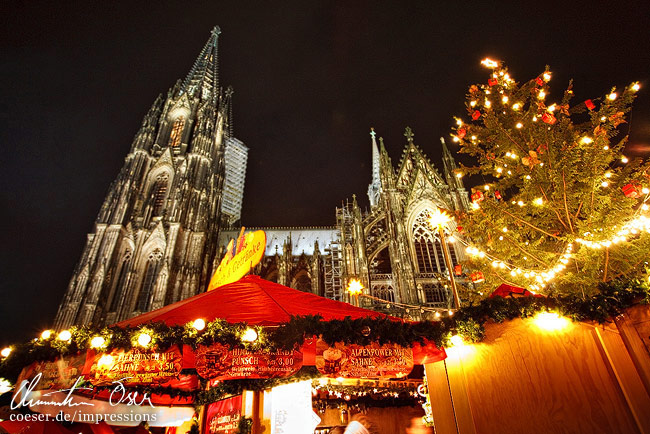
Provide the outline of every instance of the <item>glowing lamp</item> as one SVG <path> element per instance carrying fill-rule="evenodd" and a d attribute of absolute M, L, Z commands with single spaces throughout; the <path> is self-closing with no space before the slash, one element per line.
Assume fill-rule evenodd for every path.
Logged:
<path fill-rule="evenodd" d="M 349 282 L 347 289 L 348 293 L 351 295 L 357 296 L 362 293 L 362 291 L 364 288 L 363 284 L 357 279 L 351 279 Z"/>
<path fill-rule="evenodd" d="M 516 128 L 521 129 L 523 126 L 524 125 L 520 122 L 519 121 L 516 125 Z"/>
<path fill-rule="evenodd" d="M 565 317 L 561 316 L 556 312 L 540 312 L 535 316 L 533 320 L 536 325 L 541 329 L 548 331 L 557 331 L 561 330 L 565 328 L 569 325 L 569 319 Z"/>
<path fill-rule="evenodd" d="M 151 342 L 152 339 L 150 335 L 146 333 L 141 333 L 138 337 L 138 339 L 137 340 L 139 345 L 143 347 L 147 347 Z"/>
<path fill-rule="evenodd" d="M 640 85 L 637 81 L 637 83 L 634 83 L 631 87 L 633 91 L 638 91 L 640 89 Z"/>
<path fill-rule="evenodd" d="M 96 336 L 91 339 L 90 344 L 91 348 L 98 348 L 102 347 L 106 343 L 105 339 L 101 336 Z"/>
<path fill-rule="evenodd" d="M 10 347 L 6 347 L 0 351 L 0 355 L 4 358 L 8 357 L 11 354 L 12 350 Z"/>
<path fill-rule="evenodd" d="M 254 342 L 258 339 L 258 335 L 255 329 L 248 327 L 244 332 L 241 337 L 242 342 Z"/>
<path fill-rule="evenodd" d="M 200 331 L 204 329 L 206 325 L 205 320 L 201 318 L 197 318 L 192 324 L 193 328 L 197 330 L 198 331 Z"/>
<path fill-rule="evenodd" d="M 463 338 L 459 335 L 453 335 L 449 340 L 450 344 L 453 346 L 460 346 L 464 345 L 464 342 Z"/>
<path fill-rule="evenodd" d="M 72 337 L 71 333 L 69 330 L 65 330 L 60 332 L 57 338 L 62 341 L 70 341 Z"/>
<path fill-rule="evenodd" d="M 3 378 L 0 378 L 0 394 L 3 394 L 10 391 L 13 388 L 11 382 Z"/>
<path fill-rule="evenodd" d="M 45 340 L 50 339 L 50 338 L 52 335 L 52 331 L 50 330 L 46 330 L 42 332 L 40 336 L 41 338 L 41 339 Z"/>
<path fill-rule="evenodd" d="M 107 354 L 103 354 L 100 358 L 97 363 L 98 368 L 107 368 L 113 365 L 114 360 L 112 356 Z"/>
<path fill-rule="evenodd" d="M 498 66 L 498 62 L 493 60 L 489 58 L 484 58 L 480 63 L 484 66 L 488 68 L 497 68 Z"/>
<path fill-rule="evenodd" d="M 614 92 L 610 93 L 607 97 L 610 101 L 612 101 L 616 99 L 617 98 L 617 94 Z"/>
<path fill-rule="evenodd" d="M 430 215 L 428 221 L 430 225 L 436 227 L 440 227 L 445 225 L 452 219 L 449 215 L 439 209 L 438 209 Z"/>

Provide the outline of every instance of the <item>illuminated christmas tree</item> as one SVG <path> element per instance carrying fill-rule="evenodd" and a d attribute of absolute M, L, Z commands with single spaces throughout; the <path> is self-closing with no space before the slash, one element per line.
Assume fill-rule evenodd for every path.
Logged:
<path fill-rule="evenodd" d="M 472 212 L 461 216 L 462 234 L 467 241 L 472 268 L 483 274 L 478 280 L 485 279 L 486 293 L 503 282 L 544 293 L 593 292 L 599 282 L 622 276 L 647 274 L 647 262 L 650 257 L 650 223 L 647 203 L 650 184 L 650 169 L 646 161 L 628 159 L 624 153 L 627 136 L 622 131 L 640 84 L 634 83 L 621 90 L 614 88 L 604 98 L 574 102 L 571 82 L 560 100 L 551 102 L 549 82 L 553 74 L 548 68 L 539 76 L 523 84 L 517 83 L 503 64 L 486 59 L 482 63 L 492 70 L 487 83 L 470 86 L 467 103 L 469 121 L 458 119 L 453 138 L 461 147 L 460 152 L 474 157 L 475 167 L 462 167 L 457 175 L 480 174 L 489 182 L 472 189 Z"/>

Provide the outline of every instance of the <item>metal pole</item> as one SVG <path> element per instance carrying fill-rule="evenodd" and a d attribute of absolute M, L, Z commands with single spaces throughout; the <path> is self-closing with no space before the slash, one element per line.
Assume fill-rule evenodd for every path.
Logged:
<path fill-rule="evenodd" d="M 444 233 L 444 229 L 442 225 L 438 225 L 438 229 L 439 235 L 441 241 L 444 259 L 449 273 L 450 281 L 453 297 L 454 305 L 454 309 L 460 309 L 460 301 L 458 293 L 456 284 L 453 273 L 453 264 L 451 260 L 447 245 L 446 240 Z"/>

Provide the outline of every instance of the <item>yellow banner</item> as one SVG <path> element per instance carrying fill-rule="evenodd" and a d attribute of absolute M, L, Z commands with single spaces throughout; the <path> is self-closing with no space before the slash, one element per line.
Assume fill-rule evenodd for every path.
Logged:
<path fill-rule="evenodd" d="M 265 232 L 261 230 L 244 234 L 244 228 L 242 228 L 237 241 L 231 240 L 229 244 L 225 255 L 217 269 L 213 275 L 208 287 L 208 291 L 223 285 L 237 281 L 244 276 L 254 267 L 260 262 L 264 255 L 266 244 L 266 236 Z"/>

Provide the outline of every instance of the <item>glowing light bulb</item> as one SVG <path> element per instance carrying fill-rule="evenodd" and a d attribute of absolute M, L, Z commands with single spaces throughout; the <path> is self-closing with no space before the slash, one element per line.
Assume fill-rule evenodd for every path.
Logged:
<path fill-rule="evenodd" d="M 258 335 L 255 329 L 248 327 L 242 335 L 241 340 L 245 342 L 254 342 L 258 339 Z"/>
<path fill-rule="evenodd" d="M 606 172 L 604 176 L 607 178 L 611 178 L 612 177 L 612 173 L 610 172 Z"/>
<path fill-rule="evenodd" d="M 627 157 L 623 156 L 621 158 L 622 163 L 628 163 L 628 161 L 629 161 Z"/>
<path fill-rule="evenodd" d="M 540 312 L 535 316 L 533 320 L 536 325 L 540 328 L 549 331 L 557 331 L 563 329 L 569 325 L 569 319 L 561 316 L 555 312 Z"/>
<path fill-rule="evenodd" d="M 461 336 L 457 335 L 453 335 L 449 340 L 450 344 L 453 346 L 460 346 L 464 345 L 464 341 Z"/>
<path fill-rule="evenodd" d="M 516 128 L 521 129 L 523 126 L 524 125 L 520 122 L 519 121 L 516 125 Z"/>
<path fill-rule="evenodd" d="M 489 185 L 485 185 L 484 188 L 484 190 L 489 190 L 490 189 Z"/>
<path fill-rule="evenodd" d="M 427 222 L 432 226 L 437 227 L 445 226 L 450 220 L 451 222 L 451 217 L 446 213 L 438 208 L 435 212 L 432 213 Z"/>
<path fill-rule="evenodd" d="M 581 139 L 581 143 L 585 144 L 589 144 L 593 142 L 593 141 L 590 137 L 586 136 Z"/>
<path fill-rule="evenodd" d="M 348 293 L 351 295 L 357 296 L 362 293 L 364 287 L 360 280 L 358 279 L 351 279 L 349 282 L 347 289 Z"/>
<path fill-rule="evenodd" d="M 493 60 L 489 58 L 484 58 L 480 63 L 484 66 L 490 68 L 497 68 L 498 66 L 498 62 Z"/>
<path fill-rule="evenodd" d="M 638 91 L 640 89 L 640 85 L 637 81 L 636 83 L 632 84 L 631 89 L 634 91 Z"/>
<path fill-rule="evenodd" d="M 551 74 L 549 72 L 545 72 L 543 75 L 543 79 L 548 82 L 551 78 Z"/>
<path fill-rule="evenodd" d="M 614 101 L 617 97 L 617 96 L 616 92 L 613 92 L 611 93 L 606 97 L 611 101 Z"/>
<path fill-rule="evenodd" d="M 502 99 L 502 103 L 505 104 L 507 103 L 509 99 L 508 96 L 503 96 Z"/>
<path fill-rule="evenodd" d="M 507 227 L 503 227 L 502 230 L 503 232 L 507 232 L 508 230 L 508 228 Z"/>
<path fill-rule="evenodd" d="M 99 348 L 105 345 L 105 339 L 101 336 L 96 336 L 92 338 L 90 344 L 91 348 Z"/>
<path fill-rule="evenodd" d="M 643 195 L 644 194 L 646 194 L 650 193 L 650 189 L 644 187 L 642 190 Z"/>
<path fill-rule="evenodd" d="M 542 90 L 540 90 L 538 94 L 538 99 L 544 99 L 546 95 L 546 93 Z"/>
<path fill-rule="evenodd" d="M 516 111 L 520 109 L 521 105 L 520 103 L 516 103 L 512 105 L 512 109 Z"/>
<path fill-rule="evenodd" d="M 45 340 L 50 339 L 50 338 L 52 335 L 52 331 L 50 330 L 46 330 L 41 333 L 40 337 Z"/>
<path fill-rule="evenodd" d="M 60 332 L 57 338 L 62 341 L 70 341 L 72 336 L 70 331 L 69 330 L 65 330 L 61 332 Z"/>
<path fill-rule="evenodd" d="M 544 202 L 543 203 L 543 198 L 539 197 L 540 198 L 536 198 L 533 203 L 536 205 L 541 206 L 542 206 Z"/>
<path fill-rule="evenodd" d="M 604 145 L 603 148 L 605 150 L 609 150 L 609 146 L 608 145 Z"/>
<path fill-rule="evenodd" d="M 206 325 L 205 320 L 201 318 L 197 318 L 192 324 L 193 328 L 197 330 L 198 331 L 200 331 L 204 329 Z"/>
<path fill-rule="evenodd" d="M 150 335 L 146 333 L 141 333 L 138 337 L 138 339 L 137 340 L 139 345 L 143 347 L 147 347 L 151 342 L 152 339 Z"/>
<path fill-rule="evenodd" d="M 461 119 L 457 118 L 456 119 L 456 123 L 458 126 L 462 126 L 463 123 Z"/>
<path fill-rule="evenodd" d="M 0 351 L 0 355 L 4 358 L 8 357 L 11 353 L 12 352 L 12 348 L 8 347 L 5 347 Z"/>
<path fill-rule="evenodd" d="M 547 110 L 550 112 L 554 112 L 556 110 L 556 106 L 555 104 L 551 104 L 553 105 L 549 106 Z"/>
<path fill-rule="evenodd" d="M 484 104 L 486 108 L 490 108 L 491 107 L 491 103 L 489 99 L 486 99 L 485 102 L 485 104 Z"/>
<path fill-rule="evenodd" d="M 470 106 L 472 107 L 476 106 L 477 102 L 478 101 L 473 100 L 470 102 Z"/>
<path fill-rule="evenodd" d="M 518 201 L 517 204 L 521 207 L 525 205 L 523 201 Z"/>
<path fill-rule="evenodd" d="M 601 184 L 602 187 L 608 187 L 608 185 L 609 185 L 607 181 L 603 181 Z"/>
<path fill-rule="evenodd" d="M 502 173 L 503 169 L 499 167 L 499 168 L 496 169 L 497 173 Z"/>
<path fill-rule="evenodd" d="M 459 172 L 459 173 L 456 174 L 457 179 L 458 178 L 462 178 L 463 176 L 463 174 Z"/>

